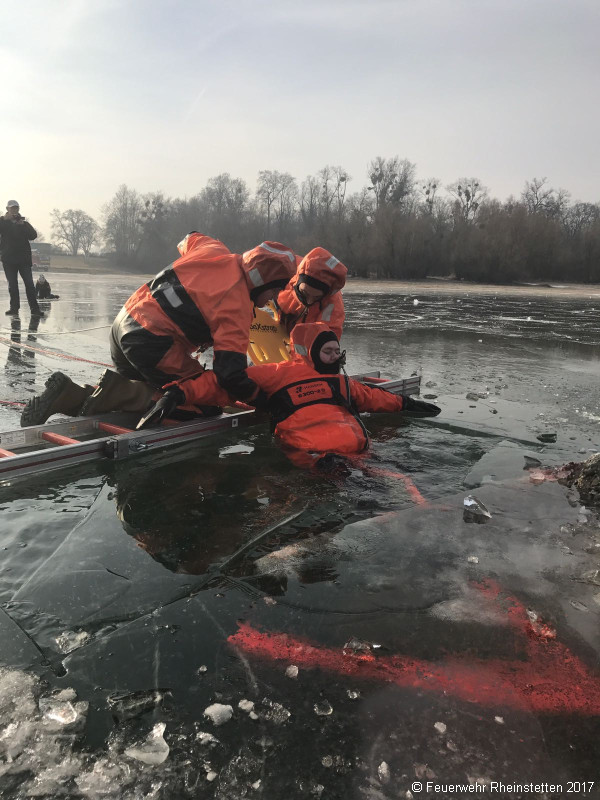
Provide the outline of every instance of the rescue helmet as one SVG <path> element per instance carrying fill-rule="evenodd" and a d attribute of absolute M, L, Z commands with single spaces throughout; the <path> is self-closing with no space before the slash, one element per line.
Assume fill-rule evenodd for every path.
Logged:
<path fill-rule="evenodd" d="M 348 271 L 346 266 L 327 250 L 321 247 L 317 247 L 308 252 L 298 265 L 293 283 L 296 288 L 301 281 L 328 294 L 332 294 L 340 290 L 344 287 Z"/>
<path fill-rule="evenodd" d="M 292 250 L 277 242 L 266 241 L 242 254 L 242 265 L 250 290 L 250 295 L 253 300 L 264 291 L 270 289 L 283 289 L 294 275 L 296 260 L 295 255 Z"/>

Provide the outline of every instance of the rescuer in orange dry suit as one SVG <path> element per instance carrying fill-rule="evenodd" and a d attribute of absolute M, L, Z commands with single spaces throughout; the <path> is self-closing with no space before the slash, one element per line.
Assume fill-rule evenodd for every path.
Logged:
<path fill-rule="evenodd" d="M 367 386 L 339 372 L 346 358 L 340 351 L 338 338 L 324 322 L 295 325 L 291 338 L 293 354 L 292 360 L 274 364 L 259 365 L 248 368 L 248 376 L 261 390 L 253 402 L 259 409 L 267 411 L 271 416 L 275 435 L 286 448 L 310 453 L 315 461 L 326 453 L 357 454 L 368 448 L 368 435 L 358 412 L 411 412 L 426 416 L 434 416 L 440 413 L 440 408 L 432 404 L 413 400 L 410 396 L 395 395 L 380 388 Z M 163 411 L 170 404 L 190 403 L 226 405 L 229 401 L 225 392 L 220 388 L 214 373 L 205 372 L 203 383 L 193 379 L 181 381 L 169 388 L 166 394 L 140 422 L 138 428 L 154 424 L 164 417 Z"/>
<path fill-rule="evenodd" d="M 344 305 L 341 290 L 345 284 L 348 269 L 326 249 L 318 247 L 313 249 L 303 258 L 296 257 L 297 265 L 296 273 L 284 290 L 278 295 L 277 306 L 280 321 L 290 333 L 295 324 L 323 321 L 340 339 L 345 316 Z"/>
<path fill-rule="evenodd" d="M 88 415 L 111 411 L 145 411 L 157 390 L 173 380 L 198 376 L 201 384 L 204 369 L 192 355 L 193 350 L 214 345 L 214 374 L 220 387 L 236 399 L 251 401 L 258 389 L 246 372 L 249 334 L 254 306 L 261 307 L 274 300 L 293 274 L 296 262 L 294 253 L 277 242 L 266 242 L 240 255 L 231 253 L 222 242 L 197 232 L 191 232 L 178 246 L 181 257 L 140 288 L 129 298 L 113 323 L 110 335 L 111 355 L 116 371 L 106 370 L 97 388 L 77 385 L 62 373 L 55 373 L 47 380 L 45 393 L 29 401 L 21 417 L 21 426 L 41 424 L 52 414 Z"/>

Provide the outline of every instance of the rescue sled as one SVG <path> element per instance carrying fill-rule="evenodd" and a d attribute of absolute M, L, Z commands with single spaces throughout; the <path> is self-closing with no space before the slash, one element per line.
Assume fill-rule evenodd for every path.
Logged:
<path fill-rule="evenodd" d="M 252 409 L 234 410 L 215 417 L 184 422 L 164 421 L 162 425 L 139 431 L 134 430 L 140 414 L 120 412 L 88 417 L 76 417 L 0 433 L 0 483 L 20 476 L 41 474 L 53 470 L 89 462 L 121 459 L 189 442 L 219 433 L 265 422 L 266 416 Z M 421 376 L 395 380 L 381 379 L 378 371 L 352 377 L 367 384 L 376 385 L 396 394 L 414 394 L 419 392 Z"/>

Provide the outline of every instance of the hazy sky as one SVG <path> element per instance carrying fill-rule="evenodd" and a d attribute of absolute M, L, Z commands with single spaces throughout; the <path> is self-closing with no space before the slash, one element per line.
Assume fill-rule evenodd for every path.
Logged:
<path fill-rule="evenodd" d="M 358 191 L 367 181 L 366 168 L 372 157 L 398 155 L 416 163 L 419 177 L 436 177 L 446 184 L 462 176 L 479 178 L 500 200 L 520 192 L 527 178 L 547 176 L 552 186 L 567 188 L 576 200 L 600 201 L 600 0 L 30 0 L 5 7 L 0 28 L 0 65 L 3 77 L 0 103 L 2 155 L 0 204 L 17 198 L 23 214 L 50 239 L 50 209 L 81 208 L 99 220 L 101 207 L 123 182 L 141 192 L 161 190 L 173 198 L 196 195 L 210 177 L 223 172 L 245 179 L 253 191 L 259 169 L 291 172 L 300 181 L 327 164 L 344 166 L 353 178 L 348 190 Z"/>

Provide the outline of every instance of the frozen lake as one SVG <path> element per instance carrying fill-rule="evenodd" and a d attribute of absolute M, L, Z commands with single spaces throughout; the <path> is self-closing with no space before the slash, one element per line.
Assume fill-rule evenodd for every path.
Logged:
<path fill-rule="evenodd" d="M 600 291 L 491 290 L 353 282 L 345 293 L 347 318 L 343 340 L 350 373 L 378 369 L 386 376 L 422 375 L 422 396 L 435 395 L 443 415 L 424 422 L 374 414 L 365 420 L 372 436 L 371 455 L 332 475 L 303 472 L 289 463 L 263 425 L 170 451 L 1 485 L 0 648 L 0 781 L 5 797 L 401 798 L 432 783 L 555 783 L 566 797 L 569 781 L 596 781 L 600 749 L 600 525 L 575 494 L 542 471 L 600 451 Z M 93 384 L 109 359 L 106 331 L 124 301 L 143 279 L 139 277 L 49 274 L 60 300 L 43 304 L 50 313 L 33 328 L 26 311 L 18 324 L 6 317 L 0 335 L 5 366 L 0 408 L 0 429 L 18 428 L 20 406 L 57 369 Z M 474 493 L 492 515 L 485 525 L 464 522 L 463 500 Z M 553 793 L 514 791 L 510 797 L 551 797 Z M 537 436 L 556 432 L 557 442 L 543 445 Z"/>

